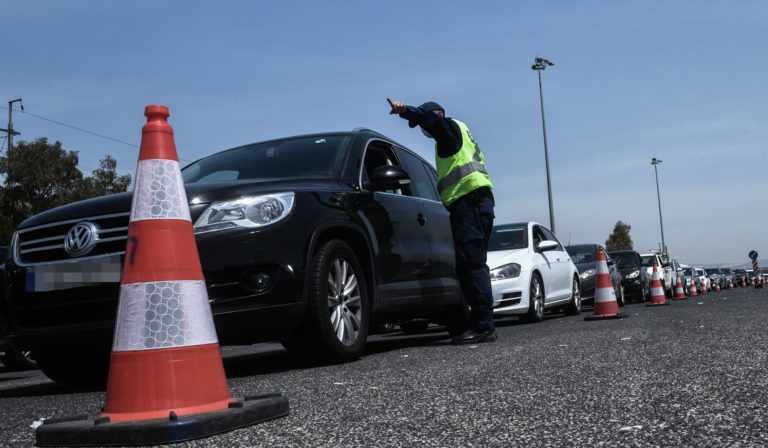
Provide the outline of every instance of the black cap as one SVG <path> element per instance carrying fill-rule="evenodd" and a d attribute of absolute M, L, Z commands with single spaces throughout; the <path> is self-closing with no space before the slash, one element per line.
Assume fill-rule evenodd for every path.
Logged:
<path fill-rule="evenodd" d="M 445 112 L 445 109 L 441 106 L 438 103 L 429 101 L 422 104 L 419 108 L 425 111 L 429 112 L 437 110 L 441 110 L 441 111 Z"/>

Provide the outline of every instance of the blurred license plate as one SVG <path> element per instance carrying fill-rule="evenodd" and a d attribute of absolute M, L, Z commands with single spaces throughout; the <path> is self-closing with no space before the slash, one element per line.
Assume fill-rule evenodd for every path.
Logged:
<path fill-rule="evenodd" d="M 26 275 L 25 287 L 28 292 L 40 292 L 69 289 L 106 283 L 116 283 L 120 281 L 122 266 L 120 255 L 106 258 L 33 266 L 28 269 Z"/>

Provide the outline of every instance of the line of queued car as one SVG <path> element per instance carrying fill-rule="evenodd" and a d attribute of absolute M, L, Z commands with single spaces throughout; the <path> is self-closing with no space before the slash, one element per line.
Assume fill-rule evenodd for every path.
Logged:
<path fill-rule="evenodd" d="M 252 144 L 214 153 L 181 169 L 185 198 L 189 211 L 218 340 L 222 345 L 277 341 L 300 356 L 336 362 L 354 359 L 363 352 L 368 335 L 400 325 L 404 332 L 421 332 L 433 321 L 453 335 L 465 331 L 469 312 L 458 282 L 449 214 L 439 198 L 435 168 L 414 152 L 369 128 L 345 132 L 302 135 Z M 0 316 L 3 344 L 32 356 L 47 377 L 66 385 L 100 384 L 106 380 L 133 197 L 129 191 L 65 205 L 28 218 L 16 228 L 6 257 L 0 257 Z M 497 316 L 521 316 L 534 323 L 543 320 L 546 309 L 577 315 L 584 302 L 594 301 L 599 252 L 606 250 L 599 244 L 562 245 L 549 228 L 534 221 L 494 226 L 487 259 Z M 657 253 L 606 252 L 606 262 L 617 302 L 623 306 L 629 298 L 649 299 L 652 266 L 663 270 L 665 289 L 671 294 L 677 263 L 664 261 Z"/>

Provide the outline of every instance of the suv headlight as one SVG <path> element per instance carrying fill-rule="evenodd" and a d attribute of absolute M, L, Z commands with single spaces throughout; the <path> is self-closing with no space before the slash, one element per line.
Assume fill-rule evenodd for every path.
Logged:
<path fill-rule="evenodd" d="M 490 278 L 492 281 L 510 278 L 515 278 L 519 276 L 521 271 L 521 266 L 516 263 L 512 263 L 497 268 L 490 271 Z"/>
<path fill-rule="evenodd" d="M 288 192 L 245 197 L 230 201 L 216 202 L 210 205 L 194 224 L 194 233 L 199 233 L 234 228 L 257 228 L 273 224 L 287 217 L 292 211 L 294 204 L 294 192 Z"/>
<path fill-rule="evenodd" d="M 595 275 L 595 269 L 588 269 L 580 274 L 580 278 L 583 280 L 584 280 Z"/>
<path fill-rule="evenodd" d="M 640 276 L 640 271 L 638 270 L 636 270 L 627 275 L 628 280 L 629 279 L 634 279 Z"/>

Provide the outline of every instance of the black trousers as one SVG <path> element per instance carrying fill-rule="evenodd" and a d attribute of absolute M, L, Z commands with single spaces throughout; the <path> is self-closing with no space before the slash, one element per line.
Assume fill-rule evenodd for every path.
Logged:
<path fill-rule="evenodd" d="M 494 217 L 494 199 L 489 189 L 482 188 L 462 197 L 449 206 L 450 218 L 456 253 L 456 269 L 462 292 L 471 309 L 470 320 L 470 329 L 479 332 L 496 330 L 493 319 L 493 298 L 489 270 L 486 263 L 488 244 L 492 230 Z"/>

